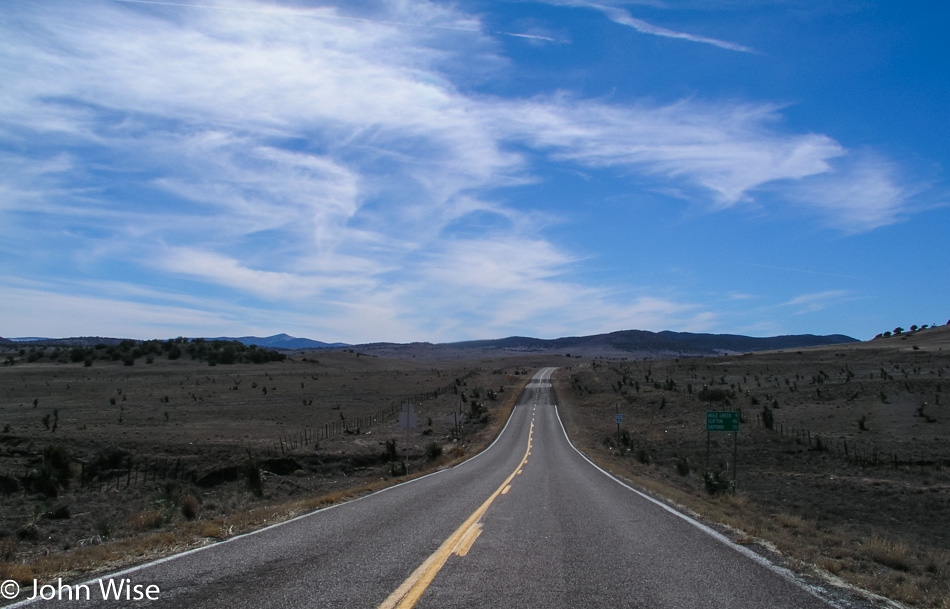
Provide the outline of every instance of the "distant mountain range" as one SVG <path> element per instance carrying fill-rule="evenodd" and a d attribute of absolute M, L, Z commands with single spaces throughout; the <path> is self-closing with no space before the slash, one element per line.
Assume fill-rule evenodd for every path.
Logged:
<path fill-rule="evenodd" d="M 727 334 L 710 334 L 664 331 L 657 333 L 639 330 L 628 330 L 604 334 L 580 337 L 570 337 L 547 340 L 519 337 L 513 337 L 492 341 L 471 341 L 454 344 L 460 348 L 482 348 L 486 347 L 532 351 L 545 350 L 588 349 L 609 347 L 618 351 L 635 352 L 643 351 L 676 353 L 681 352 L 693 352 L 713 354 L 727 352 L 747 352 L 798 348 L 858 342 L 855 338 L 843 335 L 818 336 L 814 335 L 790 335 L 760 338 Z"/>
<path fill-rule="evenodd" d="M 303 338 L 298 338 L 283 333 L 263 338 L 259 337 L 248 336 L 236 338 L 208 338 L 205 340 L 214 340 L 237 341 L 249 346 L 253 344 L 262 347 L 294 350 L 301 349 L 322 349 L 329 348 L 348 347 L 349 345 L 345 343 L 329 343 Z"/>
<path fill-rule="evenodd" d="M 639 330 L 625 330 L 606 334 L 552 339 L 541 339 L 526 337 L 510 337 L 501 339 L 468 341 L 442 344 L 420 343 L 401 344 L 389 343 L 377 343 L 353 346 L 364 353 L 384 356 L 439 357 L 470 357 L 479 352 L 486 355 L 502 353 L 545 353 L 566 355 L 636 357 L 698 356 L 800 348 L 860 342 L 853 338 L 843 335 L 791 335 L 761 338 L 727 334 L 706 334 L 665 331 L 657 333 Z"/>
<path fill-rule="evenodd" d="M 238 341 L 246 345 L 255 345 L 266 348 L 295 350 L 300 349 L 315 349 L 334 348 L 350 346 L 344 343 L 329 343 L 303 338 L 297 338 L 283 333 L 268 337 L 257 337 L 249 336 L 236 338 L 226 337 L 204 338 L 206 340 Z M 126 339 L 105 337 L 83 337 L 61 338 L 31 337 L 21 337 L 9 339 L 0 337 L 0 344 L 41 343 L 47 345 L 78 345 L 89 346 L 97 344 L 115 345 Z"/>
<path fill-rule="evenodd" d="M 591 356 L 610 355 L 631 357 L 695 356 L 802 348 L 859 342 L 854 338 L 840 334 L 821 336 L 808 334 L 767 337 L 761 338 L 727 334 L 709 334 L 663 331 L 658 333 L 640 330 L 625 330 L 606 334 L 550 339 L 519 337 L 437 344 L 427 343 L 373 343 L 358 345 L 324 342 L 281 334 L 268 337 L 221 337 L 204 339 L 213 340 L 238 341 L 246 345 L 257 345 L 264 348 L 293 350 L 355 348 L 364 353 L 395 357 L 476 357 L 480 355 L 542 353 Z M 31 337 L 30 338 L 0 339 L 0 343 L 13 344 L 32 342 L 54 345 L 91 345 L 99 343 L 116 344 L 122 339 L 97 337 L 54 339 Z"/>

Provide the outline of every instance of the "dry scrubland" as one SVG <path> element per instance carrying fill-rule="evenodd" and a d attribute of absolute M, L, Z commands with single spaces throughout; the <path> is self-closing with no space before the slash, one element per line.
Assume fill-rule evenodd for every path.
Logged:
<path fill-rule="evenodd" d="M 607 469 L 713 523 L 727 525 L 733 538 L 768 554 L 777 549 L 797 568 L 827 580 L 842 580 L 892 599 L 920 607 L 950 608 L 950 398 L 942 390 L 950 388 L 950 327 L 941 327 L 859 344 L 763 354 L 670 360 L 580 360 L 557 371 L 555 381 L 565 422 L 575 444 Z M 712 433 L 709 470 L 706 466 L 706 410 L 740 410 L 744 419 L 738 437 L 738 496 L 725 491 L 732 479 L 733 433 Z M 618 441 L 614 419 L 618 404 L 625 418 Z"/>
<path fill-rule="evenodd" d="M 942 390 L 950 380 L 950 328 L 941 327 L 860 344 L 750 355 L 656 360 L 584 359 L 537 355 L 498 360 L 424 362 L 339 352 L 297 355 L 283 362 L 208 366 L 207 362 L 153 358 L 153 364 L 94 361 L 91 366 L 43 359 L 0 368 L 0 579 L 74 578 L 225 538 L 401 480 L 405 442 L 393 408 L 411 396 L 417 405 L 420 426 L 409 435 L 410 473 L 441 467 L 483 448 L 499 430 L 526 380 L 542 365 L 559 365 L 554 380 L 564 421 L 576 446 L 608 469 L 730 534 L 732 538 L 814 577 L 844 581 L 918 607 L 950 608 L 950 414 Z M 730 494 L 733 434 L 714 434 L 707 471 L 705 411 L 740 410 L 744 418 L 738 444 L 738 495 Z M 452 416 L 460 407 L 465 414 L 461 437 L 454 436 Z M 613 418 L 618 407 L 626 418 L 618 439 Z"/>
<path fill-rule="evenodd" d="M 0 367 L 0 580 L 74 578 L 233 536 L 403 479 L 408 435 L 398 425 L 399 406 L 409 398 L 415 403 L 419 426 L 408 434 L 409 475 L 440 467 L 480 449 L 499 429 L 528 377 L 527 361 L 427 362 L 369 357 L 353 352 L 299 354 L 282 362 L 209 366 L 206 362 L 154 357 L 151 364 L 95 361 L 89 366 L 70 362 L 66 350 L 61 361 L 51 362 L 48 356 L 32 363 L 12 349 L 15 364 Z M 463 412 L 460 434 L 456 434 L 453 413 Z"/>

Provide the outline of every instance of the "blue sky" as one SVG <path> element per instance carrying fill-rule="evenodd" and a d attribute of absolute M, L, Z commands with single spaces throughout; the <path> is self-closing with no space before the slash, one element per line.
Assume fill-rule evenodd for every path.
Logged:
<path fill-rule="evenodd" d="M 947 323 L 950 131 L 949 6 L 942 2 L 769 0 L 421 2 L 228 1 L 4 0 L 0 22 L 0 336 L 95 336 L 148 337 L 291 334 L 327 341 L 448 341 L 521 335 L 548 338 L 632 329 L 750 334 L 844 333 L 864 340 L 897 325 Z"/>

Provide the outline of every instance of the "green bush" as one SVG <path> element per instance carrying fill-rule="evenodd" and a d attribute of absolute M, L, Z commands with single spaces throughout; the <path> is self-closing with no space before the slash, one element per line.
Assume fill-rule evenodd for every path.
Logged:
<path fill-rule="evenodd" d="M 425 450 L 427 459 L 430 461 L 434 461 L 443 455 L 443 449 L 442 445 L 438 442 L 433 441 L 427 445 Z"/>
<path fill-rule="evenodd" d="M 732 484 L 732 480 L 724 469 L 716 472 L 710 472 L 708 471 L 704 473 L 704 484 L 707 491 L 710 495 L 715 495 L 723 493 L 729 490 Z"/>

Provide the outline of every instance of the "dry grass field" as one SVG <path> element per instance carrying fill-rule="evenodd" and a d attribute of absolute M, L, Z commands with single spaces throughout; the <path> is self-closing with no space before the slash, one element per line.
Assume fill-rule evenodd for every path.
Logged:
<path fill-rule="evenodd" d="M 950 388 L 950 327 L 945 326 L 863 343 L 785 352 L 672 360 L 581 360 L 556 372 L 555 379 L 566 425 L 576 445 L 609 470 L 703 518 L 711 524 L 725 525 L 736 540 L 766 551 L 777 550 L 797 568 L 828 581 L 843 581 L 912 606 L 946 608 L 950 606 L 950 411 L 943 389 Z M 743 419 L 736 447 L 733 433 L 712 432 L 707 466 L 706 412 L 711 410 L 741 411 Z M 734 449 L 738 455 L 737 495 L 730 493 Z M 618 442 L 615 412 L 626 415 Z"/>
<path fill-rule="evenodd" d="M 793 351 L 678 359 L 573 358 L 540 354 L 482 360 L 380 357 L 353 352 L 300 353 L 280 363 L 215 365 L 189 360 L 94 361 L 91 366 L 45 357 L 31 363 L 14 351 L 14 364 L 0 367 L 0 579 L 76 578 L 232 536 L 402 480 L 407 436 L 411 476 L 472 456 L 495 437 L 529 375 L 544 365 L 560 366 L 554 377 L 563 420 L 575 445 L 608 470 L 729 534 L 733 539 L 814 578 L 856 587 L 911 606 L 948 609 L 950 599 L 950 416 L 942 390 L 950 380 L 950 327 L 939 327 L 869 342 Z M 706 411 L 740 410 L 743 420 L 736 447 L 732 433 L 712 433 L 707 454 Z M 407 435 L 398 425 L 398 407 L 409 399 L 415 403 L 419 425 Z M 737 494 L 732 493 L 733 450 L 738 454 Z M 626 417 L 618 436 L 614 418 L 618 409 Z M 456 434 L 454 413 L 463 411 L 461 431 Z"/>
<path fill-rule="evenodd" d="M 91 366 L 51 357 L 51 348 L 44 358 L 31 362 L 13 350 L 14 364 L 0 367 L 0 579 L 67 578 L 116 567 L 232 536 L 405 478 L 404 462 L 408 446 L 409 475 L 443 466 L 481 449 L 498 431 L 528 377 L 524 361 L 456 361 L 437 364 L 408 359 L 384 359 L 353 352 L 323 352 L 297 355 L 282 362 L 209 366 L 207 362 L 153 358 L 151 363 L 96 360 Z M 401 404 L 413 401 L 418 428 L 407 431 L 398 427 Z M 454 414 L 462 411 L 458 432 Z"/>

